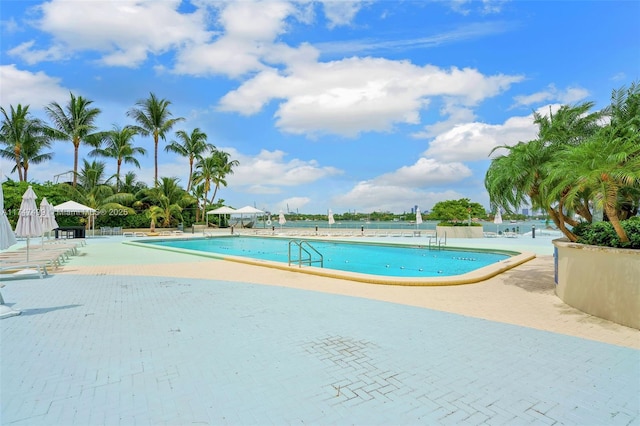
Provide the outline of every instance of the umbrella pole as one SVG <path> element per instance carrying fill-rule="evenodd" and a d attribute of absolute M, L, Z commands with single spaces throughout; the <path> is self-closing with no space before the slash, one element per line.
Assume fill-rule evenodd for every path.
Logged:
<path fill-rule="evenodd" d="M 28 263 L 29 260 L 29 250 L 30 242 L 30 238 L 31 237 L 27 236 L 27 246 L 26 244 L 27 251 L 27 255 L 26 259 Z"/>

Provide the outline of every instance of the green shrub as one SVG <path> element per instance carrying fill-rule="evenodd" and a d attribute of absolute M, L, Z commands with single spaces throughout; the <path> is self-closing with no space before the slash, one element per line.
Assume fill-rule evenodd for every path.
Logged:
<path fill-rule="evenodd" d="M 625 231 L 630 240 L 628 243 L 624 243 L 620 240 L 611 223 L 606 221 L 591 223 L 581 223 L 573 228 L 573 232 L 578 238 L 577 242 L 583 244 L 619 248 L 640 249 L 640 218 L 636 217 L 625 221 L 621 221 L 621 226 Z"/>
<path fill-rule="evenodd" d="M 458 226 L 456 227 L 464 226 L 464 227 L 468 226 L 482 226 L 482 224 L 474 222 L 473 223 L 472 221 L 470 225 L 469 224 L 468 222 L 454 222 L 445 221 L 438 223 L 437 226 Z"/>

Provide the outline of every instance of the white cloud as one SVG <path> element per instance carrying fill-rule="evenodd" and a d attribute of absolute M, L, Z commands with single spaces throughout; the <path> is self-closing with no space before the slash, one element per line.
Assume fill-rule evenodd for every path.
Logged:
<path fill-rule="evenodd" d="M 426 208 L 438 202 L 452 197 L 461 198 L 460 194 L 454 191 L 434 192 L 425 189 L 460 181 L 472 175 L 471 169 L 461 163 L 444 163 L 428 158 L 419 158 L 414 165 L 402 167 L 392 172 L 384 174 L 369 180 L 358 182 L 349 192 L 333 198 L 332 205 L 342 208 L 355 208 L 361 211 L 383 211 L 402 212 L 408 210 L 409 206 L 419 204 Z"/>
<path fill-rule="evenodd" d="M 347 210 L 355 210 L 361 212 L 388 211 L 396 213 L 400 213 L 410 211 L 411 207 L 417 204 L 420 205 L 423 211 L 432 208 L 437 202 L 454 199 L 459 199 L 465 197 L 457 191 L 449 190 L 441 192 L 426 191 L 415 188 L 391 185 L 381 185 L 371 181 L 363 181 L 357 183 L 352 190 L 343 195 L 335 197 L 331 200 L 331 205 L 334 206 L 334 211 Z"/>
<path fill-rule="evenodd" d="M 476 116 L 472 109 L 455 105 L 448 101 L 439 113 L 443 116 L 448 116 L 445 120 L 428 125 L 425 126 L 423 131 L 414 133 L 413 136 L 417 138 L 431 138 L 450 130 L 459 124 L 466 123 L 474 120 Z"/>
<path fill-rule="evenodd" d="M 443 161 L 472 161 L 489 159 L 489 154 L 494 147 L 501 145 L 514 145 L 521 141 L 529 141 L 537 136 L 537 127 L 533 122 L 533 117 L 530 115 L 525 117 L 511 117 L 502 124 L 495 125 L 477 122 L 461 124 L 448 131 L 437 136 L 430 144 L 424 155 Z"/>
<path fill-rule="evenodd" d="M 277 213 L 281 210 L 286 213 L 288 208 L 289 211 L 296 212 L 304 209 L 311 201 L 311 199 L 307 197 L 290 197 L 276 203 L 276 204 L 272 210 L 272 214 Z"/>
<path fill-rule="evenodd" d="M 329 22 L 327 27 L 332 28 L 339 26 L 349 25 L 363 5 L 363 2 L 355 1 L 347 1 L 325 0 L 322 2 L 325 16 Z"/>
<path fill-rule="evenodd" d="M 404 166 L 391 173 L 383 174 L 372 181 L 377 184 L 388 185 L 395 185 L 401 187 L 425 187 L 433 185 L 440 185 L 459 181 L 467 177 L 471 176 L 472 172 L 468 167 L 461 163 L 446 163 L 438 161 L 432 158 L 423 158 L 418 159 L 416 163 L 410 166 Z"/>
<path fill-rule="evenodd" d="M 546 102 L 557 102 L 565 104 L 573 104 L 586 98 L 589 94 L 588 90 L 578 87 L 568 87 L 563 90 L 557 89 L 552 83 L 544 90 L 528 95 L 514 96 L 515 104 L 511 107 L 514 108 L 524 106 L 529 106 Z"/>
<path fill-rule="evenodd" d="M 283 132 L 298 134 L 335 134 L 354 137 L 363 132 L 373 131 L 382 132 L 392 131 L 397 123 L 417 124 L 420 120 L 420 112 L 428 103 L 431 96 L 446 96 L 456 101 L 450 101 L 451 105 L 462 106 L 472 106 L 509 88 L 511 84 L 521 81 L 522 77 L 503 75 L 486 76 L 474 69 L 452 68 L 448 70 L 429 65 L 421 67 L 405 61 L 395 61 L 379 58 L 349 58 L 341 60 L 321 63 L 301 62 L 283 74 L 273 70 L 264 71 L 242 84 L 237 90 L 230 92 L 222 98 L 219 107 L 222 111 L 232 111 L 250 115 L 258 112 L 272 100 L 283 99 L 276 113 L 277 125 Z"/>
<path fill-rule="evenodd" d="M 61 0 L 53 0 L 38 6 L 42 16 L 33 23 L 39 30 L 52 34 L 54 41 L 50 47 L 43 49 L 37 49 L 33 41 L 26 42 L 8 52 L 23 59 L 29 63 L 70 57 L 74 52 L 87 51 L 96 51 L 103 54 L 101 62 L 108 65 L 134 67 L 144 61 L 149 53 L 160 54 L 188 43 L 203 43 L 211 36 L 205 29 L 205 14 L 202 9 L 189 14 L 177 12 L 180 0 L 168 0 L 155 2 L 135 1 L 99 2 L 100 1 L 72 2 Z"/>
<path fill-rule="evenodd" d="M 279 150 L 274 151 L 262 150 L 257 156 L 250 156 L 240 153 L 233 148 L 218 148 L 230 154 L 230 158 L 239 161 L 239 165 L 234 168 L 234 173 L 227 176 L 227 182 L 237 188 L 246 188 L 253 193 L 279 193 L 282 187 L 292 187 L 308 184 L 329 176 L 339 175 L 343 172 L 330 166 L 321 166 L 314 160 L 286 159 L 286 153 Z"/>
<path fill-rule="evenodd" d="M 65 98 L 69 96 L 69 90 L 60 86 L 60 79 L 48 76 L 42 71 L 35 73 L 28 71 L 18 69 L 14 64 L 9 65 L 0 65 L 0 81 L 2 81 L 2 89 L 0 92 L 0 105 L 6 109 L 11 105 L 17 106 L 17 104 L 30 105 L 30 111 L 41 109 L 46 105 L 55 100 Z"/>

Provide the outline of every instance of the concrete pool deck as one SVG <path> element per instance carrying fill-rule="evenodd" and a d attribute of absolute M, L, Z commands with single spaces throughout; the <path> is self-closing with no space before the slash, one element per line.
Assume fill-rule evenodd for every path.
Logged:
<path fill-rule="evenodd" d="M 499 424 L 503 423 L 636 424 L 640 421 L 640 332 L 583 313 L 564 304 L 554 293 L 551 239 L 504 238 L 448 241 L 448 245 L 534 251 L 539 257 L 482 283 L 449 287 L 398 287 L 345 281 L 125 245 L 123 237 L 88 238 L 88 245 L 49 278 L 6 281 L 2 291 L 6 304 L 24 314 L 0 321 L 1 350 L 0 373 L 1 424 L 33 425 L 102 424 L 417 424 Z"/>

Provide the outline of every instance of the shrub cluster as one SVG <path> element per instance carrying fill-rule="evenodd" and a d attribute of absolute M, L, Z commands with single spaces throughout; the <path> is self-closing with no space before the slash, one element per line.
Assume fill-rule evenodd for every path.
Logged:
<path fill-rule="evenodd" d="M 625 243 L 621 242 L 611 223 L 609 222 L 597 222 L 591 223 L 583 222 L 573 228 L 573 232 L 578 238 L 577 242 L 583 244 L 611 247 L 615 248 L 640 249 L 640 217 L 635 217 L 621 222 L 621 226 L 625 231 L 630 241 Z"/>

